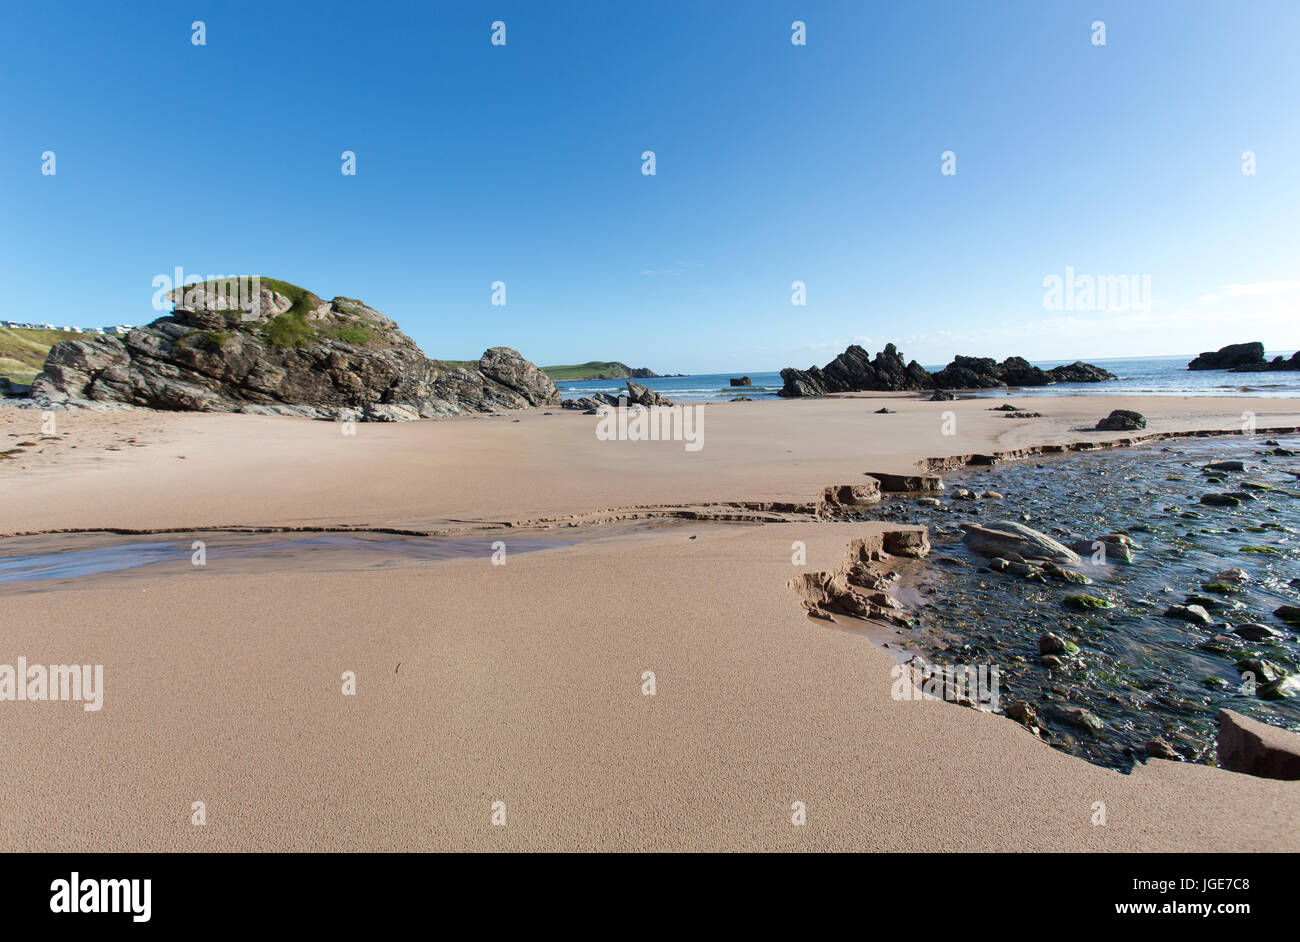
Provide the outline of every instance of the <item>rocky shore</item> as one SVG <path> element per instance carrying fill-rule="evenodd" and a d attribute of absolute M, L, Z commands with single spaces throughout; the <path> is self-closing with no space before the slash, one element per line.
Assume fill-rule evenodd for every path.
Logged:
<path fill-rule="evenodd" d="M 1250 372 L 1293 371 L 1300 370 L 1300 350 L 1289 359 L 1278 356 L 1269 361 L 1265 358 L 1263 345 L 1260 341 L 1227 345 L 1217 351 L 1203 352 L 1188 364 L 1188 371 L 1223 370 L 1234 372 Z"/>
<path fill-rule="evenodd" d="M 1010 357 L 1000 363 L 991 358 L 958 356 L 942 370 L 932 374 L 914 360 L 907 362 L 891 342 L 873 358 L 860 346 L 852 345 L 823 368 L 811 367 L 806 370 L 787 368 L 780 372 L 785 385 L 778 394 L 785 397 L 811 397 L 840 392 L 982 389 L 1050 385 L 1065 382 L 1099 382 L 1118 379 L 1113 373 L 1081 361 L 1047 370 L 1036 367 L 1019 357 Z"/>
<path fill-rule="evenodd" d="M 123 338 L 108 336 L 56 343 L 24 399 L 9 402 L 41 409 L 108 409 L 138 406 L 164 410 L 274 414 L 357 421 L 402 421 L 559 404 L 559 393 L 552 379 L 512 348 L 489 348 L 472 369 L 429 360 L 396 323 L 358 300 L 340 297 L 328 301 L 289 283 L 262 278 L 255 314 L 226 307 L 208 285 L 188 286 L 171 314 L 130 332 Z"/>
<path fill-rule="evenodd" d="M 928 528 L 939 565 L 908 583 L 921 605 L 886 613 L 888 622 L 907 623 L 907 647 L 938 663 L 992 663 L 1000 666 L 1006 714 L 1058 749 L 1122 770 L 1149 758 L 1215 763 L 1224 767 L 1267 777 L 1296 778 L 1300 769 L 1300 705 L 1300 616 L 1294 574 L 1297 492 L 1291 485 L 1294 450 L 1247 437 L 1238 442 L 1175 441 L 1157 450 L 1048 464 L 1021 462 L 992 473 L 966 474 L 943 490 L 935 478 L 930 493 L 858 508 L 855 517 Z"/>

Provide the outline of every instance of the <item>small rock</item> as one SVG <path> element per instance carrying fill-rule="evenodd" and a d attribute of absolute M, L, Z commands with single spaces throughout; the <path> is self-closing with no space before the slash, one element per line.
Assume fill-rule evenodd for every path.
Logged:
<path fill-rule="evenodd" d="M 1273 612 L 1275 616 L 1282 620 L 1292 624 L 1300 624 L 1300 607 L 1288 605 L 1282 605 Z"/>
<path fill-rule="evenodd" d="M 1040 655 L 1057 655 L 1064 654 L 1070 656 L 1076 656 L 1079 652 L 1078 646 L 1050 632 L 1040 636 L 1039 643 Z"/>
<path fill-rule="evenodd" d="M 1229 494 L 1216 493 L 1204 494 L 1200 499 L 1200 503 L 1207 506 L 1226 507 L 1235 507 L 1240 506 L 1242 502 L 1240 498 Z"/>
<path fill-rule="evenodd" d="M 1261 642 L 1274 640 L 1283 637 L 1282 633 L 1265 625 L 1257 623 L 1247 623 L 1233 629 L 1233 634 L 1250 641 Z"/>
<path fill-rule="evenodd" d="M 1279 680 L 1286 676 L 1286 672 L 1276 664 L 1265 659 L 1252 657 L 1242 659 L 1236 662 L 1235 666 L 1242 675 L 1251 675 L 1257 684 L 1264 684 Z"/>
<path fill-rule="evenodd" d="M 1168 608 L 1164 613 L 1164 617 L 1174 618 L 1207 625 L 1212 624 L 1213 620 L 1209 614 L 1203 607 L 1196 605 L 1175 605 Z"/>
<path fill-rule="evenodd" d="M 1096 731 L 1103 728 L 1104 723 L 1090 711 L 1075 705 L 1053 705 L 1049 710 L 1049 715 L 1053 718 L 1081 729 Z"/>
<path fill-rule="evenodd" d="M 1072 595 L 1064 598 L 1063 603 L 1066 607 L 1080 611 L 1103 610 L 1115 608 L 1115 603 L 1105 599 L 1088 595 Z"/>
<path fill-rule="evenodd" d="M 1146 428 L 1147 422 L 1144 416 L 1140 413 L 1128 410 L 1114 410 L 1106 417 L 1100 420 L 1095 427 L 1097 430 L 1120 431 L 1126 431 Z"/>
<path fill-rule="evenodd" d="M 1026 702 L 1017 700 L 1009 703 L 1005 710 L 1006 715 L 1027 727 L 1036 727 L 1038 723 L 1038 717 L 1033 707 Z"/>
<path fill-rule="evenodd" d="M 1180 758 L 1178 754 L 1174 749 L 1171 744 L 1162 737 L 1157 736 L 1147 741 L 1144 745 L 1144 751 L 1148 757 L 1176 760 Z"/>

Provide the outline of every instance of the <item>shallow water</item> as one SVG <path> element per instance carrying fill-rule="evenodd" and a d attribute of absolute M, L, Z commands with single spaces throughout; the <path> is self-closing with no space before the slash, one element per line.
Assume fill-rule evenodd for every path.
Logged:
<path fill-rule="evenodd" d="M 868 516 L 930 525 L 934 548 L 931 561 L 911 583 L 925 601 L 916 610 L 908 646 L 937 664 L 990 663 L 1000 666 L 1002 705 L 1020 699 L 1035 707 L 1053 745 L 1110 767 L 1129 769 L 1152 737 L 1163 736 L 1185 760 L 1213 762 L 1218 709 L 1223 707 L 1300 732 L 1300 699 L 1265 700 L 1245 685 L 1235 662 L 1246 657 L 1263 657 L 1292 674 L 1300 663 L 1300 628 L 1273 615 L 1279 605 L 1300 605 L 1300 481 L 1286 470 L 1300 471 L 1300 458 L 1266 457 L 1263 436 L 1254 439 L 1193 439 L 1103 452 L 1005 463 L 998 467 L 947 474 L 939 508 L 924 507 L 911 498 L 889 499 Z M 1093 564 L 1089 555 L 1079 570 L 1095 581 L 1089 587 L 989 571 L 988 559 L 966 550 L 958 523 L 992 523 L 999 520 L 1021 521 L 1067 544 L 1116 532 L 1128 534 L 1139 546 L 1131 563 Z M 1078 660 L 1052 669 L 1040 664 L 1039 637 L 1053 631 L 1081 648 Z M 1184 605 L 1191 594 L 1213 600 L 1213 625 L 1205 626 L 1164 616 L 1169 606 Z M 1239 506 L 1220 508 L 1200 504 L 1202 494 L 1240 491 L 1245 481 L 1284 489 L 1256 492 Z M 1046 716 L 1050 708 L 1072 704 L 1086 708 L 1105 724 L 1096 732 Z M 1242 568 L 1251 579 L 1239 592 L 1223 594 L 1203 588 L 1220 570 Z M 1087 594 L 1114 601 L 1114 609 L 1079 613 L 1064 607 L 1065 596 Z M 1273 641 L 1251 642 L 1232 634 L 1232 628 L 1258 622 L 1282 633 Z M 1243 459 L 1249 471 L 1223 473 L 1218 484 L 1201 471 L 1206 462 Z M 963 487 L 980 494 L 996 490 L 1004 499 L 960 500 L 954 494 Z M 1202 648 L 1214 634 L 1232 637 L 1223 651 Z M 1283 438 L 1281 445 L 1300 452 L 1300 442 Z"/>
<path fill-rule="evenodd" d="M 148 568 L 152 571 L 195 568 L 195 541 L 202 542 L 205 567 L 261 571 L 389 568 L 423 562 L 475 557 L 492 558 L 495 542 L 502 542 L 507 556 L 572 545 L 576 540 L 494 533 L 491 537 L 455 538 L 408 537 L 356 532 L 307 535 L 253 534 L 234 532 L 196 532 L 146 540 L 96 535 L 57 535 L 9 539 L 0 545 L 0 585 L 69 580 Z"/>

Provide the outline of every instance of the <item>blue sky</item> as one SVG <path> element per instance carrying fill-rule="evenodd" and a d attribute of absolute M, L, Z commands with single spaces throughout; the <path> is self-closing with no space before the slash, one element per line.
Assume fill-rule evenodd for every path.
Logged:
<path fill-rule="evenodd" d="M 0 17 L 7 52 L 0 64 L 0 267 L 6 284 L 4 318 L 86 326 L 152 320 L 152 278 L 180 266 L 196 274 L 255 273 L 296 282 L 324 296 L 358 297 L 392 317 L 432 356 L 467 359 L 502 343 L 543 364 L 615 359 L 665 372 L 755 371 L 825 362 L 853 341 L 875 350 L 890 340 L 923 363 L 946 363 L 955 353 L 1054 359 L 1189 353 L 1247 339 L 1292 350 L 1300 333 L 1300 2 L 978 2 L 456 3 L 200 3 L 5 4 Z M 1048 311 L 1043 280 L 1070 267 L 1078 274 L 1151 276 L 1149 309 Z M 807 23 L 807 46 L 790 44 L 792 21 Z M 506 22 L 506 46 L 490 45 L 492 21 Z M 491 305 L 491 283 L 506 282 L 507 305 Z M 205 22 L 207 46 L 191 45 L 192 21 Z M 340 173 L 342 151 L 356 152 L 356 176 Z M 807 305 L 791 305 L 793 281 L 807 284 Z M 656 176 L 640 173 L 645 149 L 656 151 Z M 941 153 L 956 153 L 956 175 L 941 174 Z M 57 174 L 41 175 L 44 151 L 55 151 Z M 1105 22 L 1106 46 L 1091 43 L 1095 20 Z M 1242 175 L 1245 150 L 1256 153 L 1256 175 Z"/>

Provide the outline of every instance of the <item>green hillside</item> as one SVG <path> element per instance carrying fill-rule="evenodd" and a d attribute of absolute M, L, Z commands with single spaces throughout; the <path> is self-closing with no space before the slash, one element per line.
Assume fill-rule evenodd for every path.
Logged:
<path fill-rule="evenodd" d="M 555 381 L 601 379 L 625 379 L 634 377 L 633 369 L 618 361 L 591 361 L 583 364 L 575 365 L 546 366 L 541 368 Z"/>
<path fill-rule="evenodd" d="M 85 339 L 96 335 L 55 330 L 0 327 L 0 377 L 5 377 L 18 383 L 27 384 L 40 372 L 50 349 L 57 342 L 78 339 Z"/>

